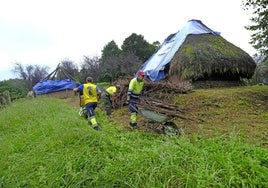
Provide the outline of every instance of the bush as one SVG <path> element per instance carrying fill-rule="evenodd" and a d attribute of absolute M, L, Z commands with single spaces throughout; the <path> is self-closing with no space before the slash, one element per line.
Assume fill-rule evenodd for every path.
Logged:
<path fill-rule="evenodd" d="M 2 81 L 0 83 L 0 93 L 2 93 L 6 91 L 9 91 L 11 101 L 22 98 L 26 97 L 28 92 L 29 92 L 27 88 L 27 81 L 26 81 L 19 79 L 8 79 L 10 80 Z"/>

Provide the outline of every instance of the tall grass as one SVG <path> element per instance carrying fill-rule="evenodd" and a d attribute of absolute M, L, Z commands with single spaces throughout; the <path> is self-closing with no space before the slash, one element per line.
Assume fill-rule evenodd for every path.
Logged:
<path fill-rule="evenodd" d="M 268 149 L 246 144 L 234 133 L 229 136 L 224 135 L 208 139 L 196 137 L 192 140 L 185 135 L 167 137 L 167 136 L 148 133 L 137 130 L 128 130 L 107 119 L 102 111 L 96 109 L 96 115 L 101 127 L 101 131 L 96 131 L 90 127 L 84 119 L 78 116 L 77 109 L 68 106 L 64 100 L 39 97 L 33 100 L 21 100 L 0 111 L 0 187 L 134 187 L 264 187 L 268 187 Z"/>

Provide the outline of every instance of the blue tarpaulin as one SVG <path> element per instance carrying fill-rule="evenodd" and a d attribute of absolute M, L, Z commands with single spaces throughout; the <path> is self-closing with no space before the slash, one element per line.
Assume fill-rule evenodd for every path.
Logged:
<path fill-rule="evenodd" d="M 185 26 L 178 32 L 164 40 L 164 41 L 159 48 L 158 51 L 154 54 L 143 64 L 141 68 L 152 81 L 157 81 L 161 80 L 166 77 L 165 76 L 165 71 L 164 73 L 165 66 L 169 64 L 175 54 L 186 38 L 189 34 L 201 34 L 210 33 L 215 35 L 219 35 L 220 33 L 212 30 L 203 24 L 201 21 L 197 20 L 189 20 Z"/>
<path fill-rule="evenodd" d="M 75 82 L 73 80 L 69 79 L 65 79 L 63 80 L 44 80 L 37 83 L 33 88 L 34 92 L 38 95 L 39 94 L 46 94 L 55 92 L 65 90 L 71 90 L 75 88 Z"/>

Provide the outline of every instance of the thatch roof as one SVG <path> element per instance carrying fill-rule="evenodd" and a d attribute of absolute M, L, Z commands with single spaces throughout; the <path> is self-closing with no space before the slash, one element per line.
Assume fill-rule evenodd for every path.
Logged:
<path fill-rule="evenodd" d="M 168 76 L 172 76 L 175 75 L 179 76 L 180 80 L 188 80 L 190 79 L 194 81 L 197 80 L 238 80 L 241 78 L 251 78 L 253 75 L 256 67 L 256 63 L 254 62 L 253 58 L 244 51 L 238 47 L 229 42 L 219 35 L 207 34 L 200 34 L 196 35 L 190 34 L 192 35 L 188 35 L 186 39 L 174 56 L 170 63 L 168 71 Z"/>

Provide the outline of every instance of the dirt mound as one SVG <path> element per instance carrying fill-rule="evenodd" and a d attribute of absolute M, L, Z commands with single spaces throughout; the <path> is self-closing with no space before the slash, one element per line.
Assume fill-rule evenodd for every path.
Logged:
<path fill-rule="evenodd" d="M 179 110 L 183 110 L 179 114 L 186 118 L 171 116 L 170 121 L 176 124 L 179 131 L 195 139 L 199 137 L 205 137 L 210 138 L 221 135 L 229 138 L 233 136 L 241 136 L 246 142 L 250 142 L 255 144 L 259 144 L 268 148 L 268 110 L 267 106 L 268 92 L 268 87 L 264 86 L 249 86 L 247 87 L 239 87 L 223 88 L 205 89 L 193 90 L 185 94 L 158 93 L 162 102 L 161 104 L 166 103 L 170 105 L 169 107 L 177 106 Z M 162 124 L 151 120 L 145 117 L 140 113 L 138 116 L 138 123 L 141 129 L 151 132 L 163 133 Z M 129 111 L 127 106 L 124 106 L 115 110 L 115 121 L 127 128 L 129 120 Z M 155 110 L 156 105 L 152 105 L 150 109 Z M 156 99 L 152 98 L 151 103 L 153 103 Z"/>

